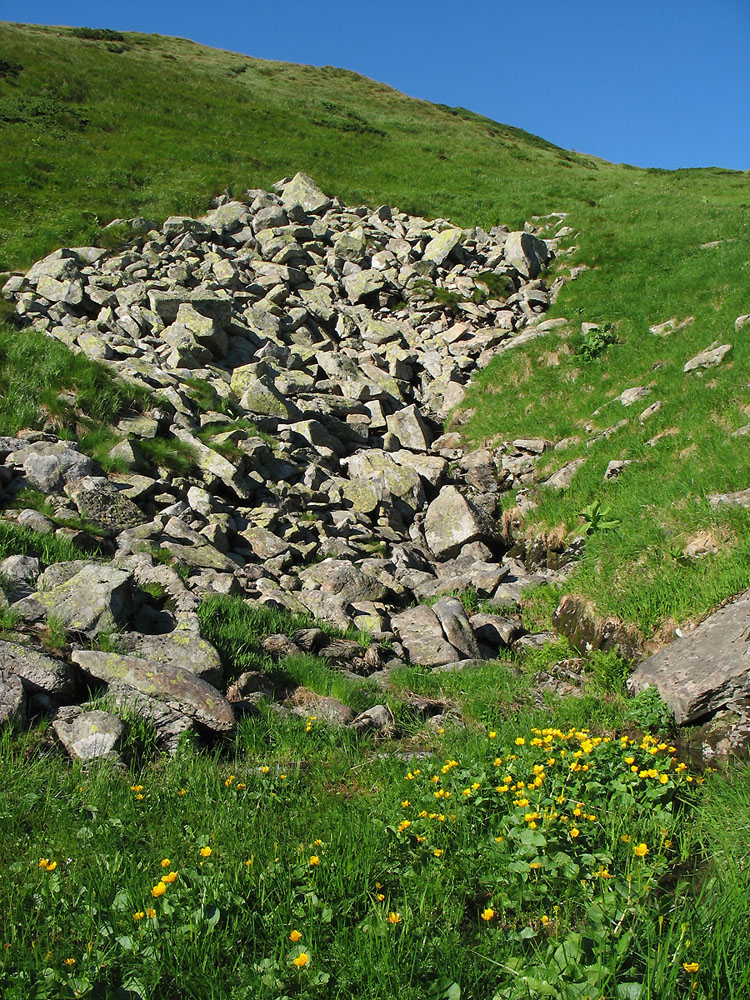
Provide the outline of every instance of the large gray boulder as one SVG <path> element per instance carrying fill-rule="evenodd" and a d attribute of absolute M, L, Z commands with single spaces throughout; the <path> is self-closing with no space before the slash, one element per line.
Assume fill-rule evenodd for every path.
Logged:
<path fill-rule="evenodd" d="M 331 199 L 321 191 L 310 177 L 299 171 L 284 188 L 281 197 L 283 207 L 290 207 L 294 205 L 300 205 L 308 214 L 322 214 L 332 205 Z"/>
<path fill-rule="evenodd" d="M 416 405 L 412 404 L 397 411 L 386 418 L 388 431 L 396 438 L 402 448 L 422 452 L 427 451 L 433 439 L 433 435 L 428 425 Z"/>
<path fill-rule="evenodd" d="M 304 589 L 319 589 L 325 593 L 338 595 L 342 601 L 349 603 L 363 601 L 383 601 L 388 593 L 388 588 L 376 578 L 364 572 L 352 563 L 345 560 L 326 559 L 321 562 L 307 568 L 299 574 Z"/>
<path fill-rule="evenodd" d="M 514 267 L 522 276 L 533 279 L 537 277 L 549 258 L 549 250 L 546 243 L 533 235 L 522 231 L 508 233 L 504 247 L 504 254 L 506 261 Z"/>
<path fill-rule="evenodd" d="M 26 695 L 20 678 L 15 674 L 0 668 L 0 730 L 5 726 L 22 726 L 26 720 Z"/>
<path fill-rule="evenodd" d="M 111 631 L 126 623 L 135 608 L 135 602 L 132 573 L 109 565 L 90 562 L 69 578 L 44 590 L 39 590 L 29 597 L 15 603 L 14 608 L 26 621 L 41 621 L 50 616 L 54 616 L 60 620 L 66 629 L 94 636 L 103 631 Z"/>
<path fill-rule="evenodd" d="M 45 442 L 41 441 L 26 445 L 11 453 L 6 460 L 7 464 L 22 468 L 28 483 L 47 494 L 61 492 L 65 484 L 92 474 L 95 470 L 95 465 L 92 459 L 80 453 L 76 444 L 68 442 Z"/>
<path fill-rule="evenodd" d="M 234 716 L 230 705 L 218 690 L 189 671 L 182 668 L 164 664 L 158 666 L 145 658 L 88 650 L 75 650 L 72 654 L 72 660 L 91 676 L 106 683 L 115 682 L 129 687 L 164 704 L 171 710 L 192 719 L 214 735 L 229 736 L 234 730 Z"/>
<path fill-rule="evenodd" d="M 444 634 L 453 647 L 458 650 L 462 658 L 481 658 L 480 650 L 470 622 L 460 601 L 455 598 L 445 596 L 438 599 L 433 605 L 432 610 L 440 622 Z"/>
<path fill-rule="evenodd" d="M 391 618 L 391 625 L 408 653 L 411 662 L 430 667 L 452 662 L 462 659 L 462 653 L 445 638 L 440 620 L 433 610 L 424 604 L 405 611 Z"/>
<path fill-rule="evenodd" d="M 691 723 L 721 708 L 734 699 L 750 696 L 750 591 L 745 591 L 732 603 L 712 614 L 693 631 L 677 639 L 659 652 L 643 661 L 630 676 L 627 682 L 629 692 L 634 695 L 653 685 L 674 713 L 678 724 Z"/>
<path fill-rule="evenodd" d="M 445 486 L 428 508 L 425 519 L 425 536 L 430 550 L 437 559 L 442 560 L 456 556 L 464 545 L 476 541 L 491 543 L 497 538 L 497 527 L 489 517 L 464 496 L 453 486 Z"/>
<path fill-rule="evenodd" d="M 220 656 L 214 647 L 194 630 L 179 628 L 165 635 L 142 635 L 136 646 L 135 653 L 138 657 L 146 660 L 154 667 L 160 669 L 165 665 L 180 670 L 186 670 L 215 687 L 222 683 L 223 675 L 223 668 Z"/>
<path fill-rule="evenodd" d="M 83 519 L 113 534 L 144 523 L 149 520 L 137 505 L 112 483 L 103 477 L 86 476 L 64 486 L 65 494 L 72 500 Z"/>

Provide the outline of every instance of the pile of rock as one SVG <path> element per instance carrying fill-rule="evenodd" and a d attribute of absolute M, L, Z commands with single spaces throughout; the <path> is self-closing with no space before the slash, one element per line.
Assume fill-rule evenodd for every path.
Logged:
<path fill-rule="evenodd" d="M 103 531 L 112 563 L 40 568 L 28 559 L 16 573 L 20 589 L 12 606 L 27 623 L 41 622 L 52 608 L 73 635 L 93 635 L 113 625 L 131 629 L 133 650 L 127 656 L 77 650 L 70 668 L 107 685 L 118 696 L 127 688 L 169 734 L 185 718 L 218 734 L 232 731 L 233 713 L 220 694 L 221 664 L 200 637 L 195 608 L 205 594 L 237 594 L 389 639 L 396 657 L 435 666 L 495 655 L 521 636 L 520 621 L 501 610 L 514 603 L 523 584 L 549 576 L 545 566 L 531 574 L 513 549 L 509 521 L 498 519 L 500 494 L 533 479 L 535 459 L 553 443 L 539 438 L 466 452 L 456 434 L 441 434 L 441 422 L 463 398 L 470 375 L 500 352 L 553 326 L 542 321 L 551 293 L 540 274 L 552 251 L 533 231 L 462 229 L 389 209 L 344 206 L 299 174 L 276 185 L 276 193 L 251 190 L 243 201 L 224 199 L 205 219 L 169 218 L 159 230 L 141 219 L 131 245 L 114 253 L 91 247 L 59 250 L 4 285 L 25 323 L 106 364 L 159 399 L 148 415 L 121 420 L 114 456 L 130 465 L 130 473 L 106 476 L 72 444 L 39 431 L 0 441 L 0 481 L 11 494 L 28 485 L 44 491 L 56 514 L 55 523 L 32 510 L 17 515 L 20 523 L 90 543 L 84 532 L 55 525 L 79 516 Z M 158 437 L 178 440 L 193 450 L 196 475 L 181 477 L 148 467 L 145 442 Z M 142 597 L 149 582 L 167 588 L 173 611 L 158 611 Z M 497 607 L 470 616 L 452 594 L 465 590 Z M 358 673 L 377 672 L 383 664 L 359 656 Z M 162 564 L 166 557 L 184 569 L 182 577 Z"/>

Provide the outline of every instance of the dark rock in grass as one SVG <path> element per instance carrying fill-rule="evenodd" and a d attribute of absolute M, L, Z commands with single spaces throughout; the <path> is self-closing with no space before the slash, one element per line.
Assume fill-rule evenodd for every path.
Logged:
<path fill-rule="evenodd" d="M 629 692 L 634 695 L 653 685 L 673 712 L 678 723 L 683 724 L 696 721 L 725 706 L 734 699 L 750 696 L 750 591 L 746 591 L 734 601 L 708 617 L 693 631 L 678 638 L 658 653 L 644 660 L 631 675 L 627 683 Z"/>
<path fill-rule="evenodd" d="M 15 674 L 0 667 L 0 728 L 10 725 L 21 726 L 26 723 L 26 695 L 20 678 Z"/>
<path fill-rule="evenodd" d="M 41 691 L 61 700 L 72 698 L 75 692 L 75 672 L 67 662 L 42 653 L 35 649 L 22 643 L 0 640 L 0 669 L 17 675 L 23 683 L 25 689 L 30 693 Z"/>
<path fill-rule="evenodd" d="M 616 618 L 604 618 L 597 616 L 592 606 L 582 598 L 574 595 L 564 595 L 552 616 L 552 624 L 559 633 L 568 639 L 573 647 L 581 651 L 587 652 L 593 649 L 616 650 L 627 660 L 637 660 L 640 656 L 641 645 L 639 635 Z"/>
<path fill-rule="evenodd" d="M 386 705 L 375 705 L 358 715 L 350 724 L 351 728 L 364 732 L 373 733 L 380 737 L 392 736 L 396 730 L 395 719 L 391 710 Z"/>
<path fill-rule="evenodd" d="M 462 604 L 458 599 L 450 597 L 441 597 L 432 607 L 434 614 L 438 617 L 445 636 L 454 648 L 458 650 L 462 657 L 467 659 L 480 658 L 479 647 L 471 625 Z"/>
<path fill-rule="evenodd" d="M 71 657 L 87 674 L 105 683 L 116 682 L 126 685 L 164 704 L 171 710 L 192 719 L 212 734 L 223 736 L 231 735 L 234 729 L 234 716 L 228 702 L 219 691 L 187 670 L 165 664 L 157 667 L 144 658 L 89 650 L 75 650 Z"/>
<path fill-rule="evenodd" d="M 112 714 L 99 710 L 83 711 L 70 721 L 58 718 L 52 723 L 55 733 L 70 757 L 85 762 L 96 760 L 118 760 L 117 749 L 124 735 L 124 726 L 121 720 Z"/>
<path fill-rule="evenodd" d="M 112 483 L 102 477 L 87 476 L 65 486 L 65 493 L 75 504 L 82 518 L 113 535 L 127 529 L 135 527 L 148 521 L 146 515 Z"/>
<path fill-rule="evenodd" d="M 479 613 L 471 616 L 470 622 L 475 635 L 478 641 L 496 649 L 509 647 L 512 641 L 522 633 L 523 629 L 520 619 L 513 617 L 508 617 L 491 613 Z"/>

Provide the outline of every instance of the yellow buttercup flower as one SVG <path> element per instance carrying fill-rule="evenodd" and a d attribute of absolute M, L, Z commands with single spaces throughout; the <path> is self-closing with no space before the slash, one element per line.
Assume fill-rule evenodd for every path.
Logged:
<path fill-rule="evenodd" d="M 293 929 L 289 935 L 290 940 L 295 943 L 301 939 L 302 935 L 298 930 Z"/>
<path fill-rule="evenodd" d="M 580 830 L 576 827 L 574 827 L 570 829 L 569 833 L 572 838 L 577 838 L 580 834 Z"/>
<path fill-rule="evenodd" d="M 397 924 L 403 921 L 401 915 L 402 914 L 392 911 L 388 913 L 386 920 L 391 924 Z"/>
<path fill-rule="evenodd" d="M 480 915 L 483 920 L 488 921 L 492 919 L 495 915 L 495 911 L 489 906 L 484 909 Z"/>
<path fill-rule="evenodd" d="M 166 886 L 165 882 L 160 880 L 151 890 L 151 895 L 155 898 L 157 898 L 164 894 L 166 890 Z"/>
<path fill-rule="evenodd" d="M 316 866 L 320 864 L 320 860 L 318 856 L 316 855 L 312 855 L 309 859 L 309 865 L 312 866 Z"/>
<path fill-rule="evenodd" d="M 147 907 L 145 912 L 147 917 L 150 919 L 156 919 L 156 910 L 152 907 Z"/>
<path fill-rule="evenodd" d="M 186 789 L 184 788 L 180 788 L 178 792 L 179 797 L 184 797 L 186 794 Z"/>
<path fill-rule="evenodd" d="M 68 966 L 72 966 L 76 964 L 76 960 L 75 959 L 71 957 L 72 958 L 67 958 L 64 960 L 64 964 Z"/>
<path fill-rule="evenodd" d="M 210 856 L 212 852 L 211 847 L 207 845 L 200 849 L 200 857 L 206 858 Z"/>
<path fill-rule="evenodd" d="M 172 861 L 168 858 L 163 858 L 160 863 L 162 868 L 166 868 L 170 866 Z"/>
<path fill-rule="evenodd" d="M 145 912 L 143 911 L 138 911 L 134 913 L 133 912 L 133 917 L 134 921 L 138 921 L 144 918 L 145 916 Z"/>
<path fill-rule="evenodd" d="M 694 973 L 698 971 L 700 967 L 698 962 L 685 962 L 683 964 L 683 968 L 686 972 L 690 973 Z"/>
<path fill-rule="evenodd" d="M 162 882 L 169 884 L 173 883 L 178 877 L 178 871 L 171 871 L 162 877 Z"/>
<path fill-rule="evenodd" d="M 634 851 L 635 855 L 641 858 L 645 857 L 648 852 L 648 846 L 644 843 L 640 843 L 634 847 Z"/>
<path fill-rule="evenodd" d="M 303 952 L 293 959 L 293 963 L 296 967 L 300 968 L 306 966 L 309 962 L 309 956 L 307 953 Z"/>

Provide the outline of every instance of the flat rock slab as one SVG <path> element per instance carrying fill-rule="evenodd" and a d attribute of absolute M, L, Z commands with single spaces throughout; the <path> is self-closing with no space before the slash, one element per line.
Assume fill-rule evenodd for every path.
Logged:
<path fill-rule="evenodd" d="M 396 631 L 401 642 L 409 654 L 410 662 L 432 667 L 462 659 L 462 654 L 445 637 L 440 620 L 433 610 L 425 605 L 419 605 L 391 618 L 391 625 Z"/>
<path fill-rule="evenodd" d="M 750 591 L 745 591 L 736 601 L 711 615 L 692 632 L 676 640 L 658 653 L 643 661 L 628 679 L 628 690 L 634 696 L 653 684 L 672 710 L 678 723 L 691 723 L 721 708 L 733 699 L 750 695 Z"/>
<path fill-rule="evenodd" d="M 25 620 L 39 621 L 50 615 L 56 616 L 67 629 L 93 636 L 103 631 L 111 630 L 127 621 L 134 609 L 133 574 L 105 564 L 88 564 L 64 582 L 39 591 L 13 606 Z"/>
<path fill-rule="evenodd" d="M 83 711 L 71 721 L 57 720 L 53 722 L 53 728 L 58 738 L 71 758 L 87 762 L 94 760 L 114 760 L 118 758 L 117 749 L 124 734 L 124 727 L 122 721 L 112 714 L 99 710 Z"/>
<path fill-rule="evenodd" d="M 187 670 L 165 664 L 155 666 L 142 658 L 88 650 L 75 650 L 71 657 L 86 673 L 99 680 L 124 684 L 164 704 L 172 710 L 193 720 L 214 734 L 227 736 L 233 732 L 235 721 L 231 706 L 219 691 Z"/>

